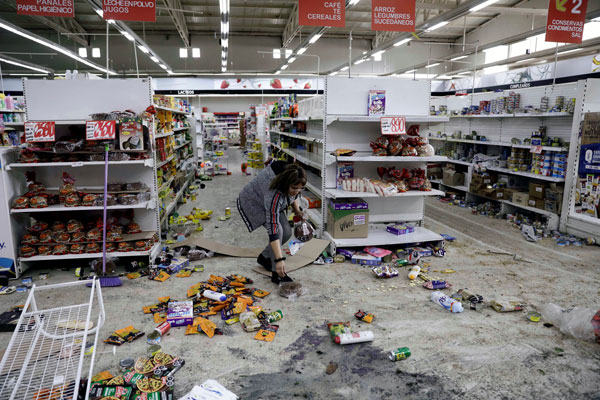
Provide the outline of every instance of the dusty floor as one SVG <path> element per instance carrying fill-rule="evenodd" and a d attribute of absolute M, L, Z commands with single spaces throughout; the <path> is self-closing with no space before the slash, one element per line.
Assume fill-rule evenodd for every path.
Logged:
<path fill-rule="evenodd" d="M 203 335 L 184 336 L 183 328 L 174 328 L 161 344 L 164 351 L 185 358 L 186 366 L 176 376 L 176 399 L 205 379 L 214 378 L 244 399 L 524 399 L 600 399 L 600 345 L 563 336 L 559 330 L 528 321 L 524 312 L 501 314 L 489 309 L 452 314 L 429 301 L 430 291 L 410 284 L 405 271 L 392 280 L 376 280 L 367 268 L 351 264 L 312 265 L 294 272 L 292 276 L 309 290 L 306 295 L 293 302 L 278 296 L 276 287 L 267 278 L 252 271 L 256 260 L 216 257 L 204 261 L 205 271 L 184 279 L 174 277 L 163 283 L 141 279 L 127 281 L 120 287 L 102 289 L 108 318 L 101 332 L 102 339 L 115 329 L 131 324 L 148 332 L 155 326 L 150 317 L 142 313 L 142 306 L 152 304 L 159 295 L 183 299 L 189 286 L 214 274 L 240 273 L 255 280 L 255 287 L 273 292 L 259 303 L 268 310 L 282 309 L 284 316 L 274 343 L 257 342 L 237 324 L 228 326 L 212 317 L 225 334 L 211 339 Z M 427 201 L 426 226 L 435 231 L 456 236 L 457 241 L 448 245 L 446 258 L 430 258 L 432 275 L 443 276 L 433 271 L 451 268 L 457 272 L 445 277 L 457 288 L 468 287 L 487 299 L 520 300 L 534 309 L 547 302 L 556 302 L 564 307 L 583 306 L 600 308 L 600 247 L 558 248 L 550 238 L 535 244 L 528 243 L 505 221 L 470 215 L 468 210 L 446 205 L 434 198 Z M 214 209 L 215 217 L 205 223 L 203 235 L 227 243 L 248 247 L 261 247 L 267 237 L 263 230 L 249 235 L 235 208 L 235 199 L 240 187 L 251 178 L 236 174 L 232 176 L 219 176 L 200 193 L 198 206 Z M 98 345 L 95 371 L 107 369 L 116 374 L 119 359 L 144 355 L 148 346 L 144 339 L 116 348 L 102 343 Z M 351 321 L 354 330 L 373 330 L 376 339 L 372 343 L 340 346 L 333 343 L 326 329 L 327 321 Z M 43 301 L 44 306 L 80 301 L 85 293 L 73 290 L 68 296 L 54 296 Z M 405 361 L 391 362 L 384 352 L 403 346 L 411 348 L 412 356 Z M 0 297 L 0 312 L 26 300 L 25 293 Z M 73 273 L 52 270 L 50 280 L 34 282 L 42 285 L 73 280 Z M 532 263 L 516 262 L 508 256 L 488 255 L 487 249 L 500 249 L 515 253 Z M 373 324 L 361 323 L 352 316 L 360 308 L 376 314 Z M 231 207 L 234 215 L 230 221 L 216 221 L 226 207 Z M 11 334 L 1 333 L 0 350 L 6 347 Z M 327 376 L 326 369 L 331 362 L 339 366 L 333 374 Z M 28 272 L 36 279 L 41 269 Z"/>

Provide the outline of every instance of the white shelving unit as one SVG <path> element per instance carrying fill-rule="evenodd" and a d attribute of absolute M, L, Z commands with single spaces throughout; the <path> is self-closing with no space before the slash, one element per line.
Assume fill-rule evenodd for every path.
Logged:
<path fill-rule="evenodd" d="M 447 117 L 429 116 L 430 85 L 428 81 L 413 81 L 390 78 L 360 78 L 328 77 L 325 84 L 324 117 L 323 125 L 325 153 L 330 153 L 341 147 L 358 151 L 354 156 L 332 157 L 323 157 L 323 190 L 324 196 L 322 208 L 323 223 L 325 227 L 323 236 L 332 242 L 330 250 L 334 253 L 338 247 L 362 247 L 370 245 L 389 245 L 425 242 L 435 242 L 443 240 L 439 234 L 429 231 L 422 226 L 424 215 L 425 196 L 444 195 L 442 191 L 412 191 L 388 197 L 382 197 L 371 193 L 347 192 L 337 189 L 336 174 L 336 163 L 343 161 L 354 161 L 354 177 L 377 178 L 377 166 L 383 165 L 411 169 L 420 168 L 426 170 L 428 162 L 438 162 L 445 161 L 446 157 L 437 156 L 429 157 L 374 157 L 368 143 L 381 135 L 380 117 L 367 116 L 367 99 L 369 90 L 386 90 L 386 116 L 406 116 L 407 125 L 429 123 L 441 123 L 448 121 Z M 327 199 L 353 197 L 363 198 L 369 203 L 369 227 L 368 238 L 346 239 L 334 238 L 325 225 L 327 218 Z M 396 222 L 410 222 L 418 224 L 414 233 L 396 236 L 385 231 L 385 224 Z"/>
<path fill-rule="evenodd" d="M 1 257 L 13 261 L 12 273 L 18 277 L 33 263 L 41 261 L 93 258 L 101 257 L 102 253 L 39 256 L 24 258 L 18 256 L 20 241 L 30 223 L 30 217 L 46 221 L 88 218 L 90 213 L 101 217 L 102 206 L 82 207 L 66 207 L 60 204 L 38 209 L 12 209 L 13 200 L 27 192 L 25 175 L 26 171 L 35 171 L 37 181 L 45 185 L 48 190 L 60 187 L 62 171 L 66 171 L 76 179 L 75 188 L 86 189 L 98 194 L 98 188 L 103 187 L 104 173 L 104 161 L 48 162 L 27 164 L 18 162 L 19 149 L 4 149 L 0 154 L 1 175 L 3 183 L 0 187 L 0 198 L 3 204 L 0 208 L 0 215 L 5 223 L 5 228 L 0 235 L 6 244 Z M 85 122 L 90 114 L 109 111 L 130 109 L 140 113 L 152 104 L 151 79 L 79 80 L 58 80 L 52 81 L 23 79 L 27 108 L 26 121 L 57 121 L 56 135 L 57 140 L 70 133 L 68 125 L 76 126 L 81 131 L 85 131 Z M 109 182 L 141 182 L 148 188 L 151 200 L 132 205 L 120 205 L 108 206 L 108 210 L 134 210 L 133 219 L 144 232 L 153 232 L 160 236 L 159 216 L 156 202 L 157 194 L 153 138 L 154 134 L 154 125 L 151 120 L 144 128 L 144 135 L 150 139 L 150 147 L 143 150 L 150 158 L 141 160 L 109 161 Z M 134 252 L 121 252 L 112 254 L 120 257 L 147 256 L 150 263 L 161 248 L 156 243 L 150 251 Z M 62 102 L 56 102 L 56 92 L 65 95 Z M 137 156 L 139 151 L 130 154 Z"/>

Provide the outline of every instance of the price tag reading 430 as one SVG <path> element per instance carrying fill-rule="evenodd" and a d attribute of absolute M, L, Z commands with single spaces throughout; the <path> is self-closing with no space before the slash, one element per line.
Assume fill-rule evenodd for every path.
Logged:
<path fill-rule="evenodd" d="M 406 134 L 406 118 L 402 116 L 388 116 L 384 117 L 381 117 L 381 131 L 382 135 L 401 135 Z"/>
<path fill-rule="evenodd" d="M 27 142 L 55 142 L 55 122 L 25 122 L 25 133 Z"/>
<path fill-rule="evenodd" d="M 108 120 L 104 121 L 86 121 L 86 140 L 108 140 L 115 139 L 116 125 L 116 120 Z"/>

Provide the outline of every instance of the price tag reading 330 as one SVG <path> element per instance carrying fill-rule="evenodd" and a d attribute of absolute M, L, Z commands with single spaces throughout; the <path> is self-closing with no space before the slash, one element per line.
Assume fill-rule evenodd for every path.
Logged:
<path fill-rule="evenodd" d="M 381 131 L 382 135 L 401 135 L 406 134 L 406 118 L 402 116 L 388 116 L 384 117 L 381 117 Z"/>
<path fill-rule="evenodd" d="M 108 140 L 115 139 L 116 125 L 116 120 L 108 120 L 104 121 L 86 121 L 86 140 Z"/>
<path fill-rule="evenodd" d="M 27 142 L 55 142 L 55 122 L 25 122 L 25 133 Z"/>

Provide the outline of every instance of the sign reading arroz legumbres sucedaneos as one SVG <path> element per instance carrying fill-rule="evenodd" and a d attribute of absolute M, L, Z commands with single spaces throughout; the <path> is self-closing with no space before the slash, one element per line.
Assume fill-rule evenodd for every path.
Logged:
<path fill-rule="evenodd" d="M 406 118 L 403 116 L 386 116 L 381 118 L 381 131 L 382 135 L 401 135 L 406 134 Z"/>
<path fill-rule="evenodd" d="M 587 6 L 588 0 L 549 0 L 545 41 L 548 42 L 571 43 L 581 43 L 582 41 Z"/>
<path fill-rule="evenodd" d="M 39 121 L 33 122 L 29 121 L 24 123 L 25 131 L 26 142 L 55 142 L 55 122 L 45 121 Z"/>
<path fill-rule="evenodd" d="M 415 32 L 416 4 L 416 0 L 372 0 L 372 18 L 371 29 L 375 31 Z"/>
<path fill-rule="evenodd" d="M 299 0 L 298 5 L 298 10 L 299 26 L 315 26 L 338 27 L 345 27 L 345 1 L 339 0 L 332 0 L 328 1 L 322 0 Z"/>

